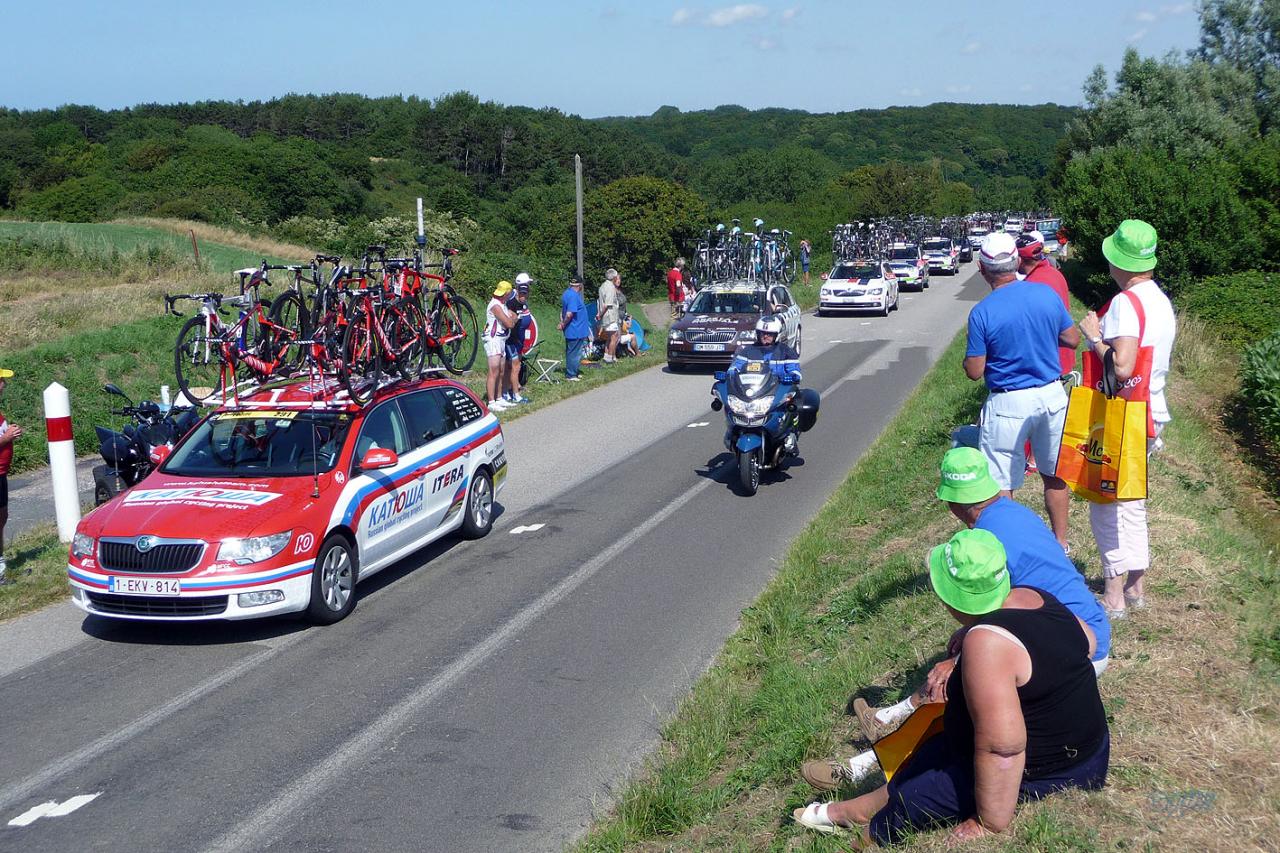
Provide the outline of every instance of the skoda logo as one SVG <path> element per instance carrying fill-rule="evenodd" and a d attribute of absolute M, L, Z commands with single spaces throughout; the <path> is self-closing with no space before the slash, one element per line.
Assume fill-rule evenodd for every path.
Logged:
<path fill-rule="evenodd" d="M 136 549 L 141 553 L 148 553 L 156 544 L 156 537 L 145 535 L 137 538 L 135 545 Z"/>

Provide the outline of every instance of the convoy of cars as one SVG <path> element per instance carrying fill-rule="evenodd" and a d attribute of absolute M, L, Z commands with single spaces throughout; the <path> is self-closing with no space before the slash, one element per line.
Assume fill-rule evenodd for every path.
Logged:
<path fill-rule="evenodd" d="M 75 605 L 90 614 L 117 619 L 165 621 L 230 620 L 302 612 L 314 623 L 327 624 L 343 619 L 356 603 L 357 583 L 438 538 L 456 532 L 470 539 L 487 535 L 492 523 L 494 498 L 503 490 L 507 469 L 501 425 L 464 385 L 446 378 L 391 383 L 378 390 L 366 405 L 355 405 L 335 380 L 299 380 L 270 386 L 207 415 L 170 450 L 160 450 L 157 469 L 136 486 L 85 516 L 74 534 L 67 567 Z"/>

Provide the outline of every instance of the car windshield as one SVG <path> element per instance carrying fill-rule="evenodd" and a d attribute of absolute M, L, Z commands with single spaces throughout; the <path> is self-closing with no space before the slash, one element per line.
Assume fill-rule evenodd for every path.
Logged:
<path fill-rule="evenodd" d="M 1054 219 L 1052 220 L 1044 220 L 1037 222 L 1036 229 L 1040 231 L 1047 238 L 1055 234 L 1061 228 L 1061 220 Z"/>
<path fill-rule="evenodd" d="M 990 233 L 988 229 L 982 228 L 977 228 L 970 231 L 970 237 L 978 237 L 978 238 L 987 236 Z"/>
<path fill-rule="evenodd" d="M 913 246 L 909 247 L 891 248 L 889 256 L 891 260 L 916 260 L 919 256 L 917 248 Z"/>
<path fill-rule="evenodd" d="M 688 312 L 696 314 L 759 314 L 761 310 L 760 294 L 756 292 L 740 291 L 718 291 L 704 290 L 697 295 Z"/>
<path fill-rule="evenodd" d="M 829 278 L 842 280 L 875 278 L 880 276 L 879 269 L 874 265 L 866 264 L 841 264 L 836 267 Z"/>
<path fill-rule="evenodd" d="M 926 240 L 923 244 L 923 249 L 927 251 L 948 251 L 950 248 L 950 244 L 948 240 L 937 239 L 935 240 Z"/>
<path fill-rule="evenodd" d="M 299 476 L 328 472 L 337 463 L 352 417 L 345 413 L 285 411 L 234 411 L 215 414 L 200 424 L 176 449 L 161 469 L 164 473 L 188 476 L 217 477 L 278 477 Z"/>

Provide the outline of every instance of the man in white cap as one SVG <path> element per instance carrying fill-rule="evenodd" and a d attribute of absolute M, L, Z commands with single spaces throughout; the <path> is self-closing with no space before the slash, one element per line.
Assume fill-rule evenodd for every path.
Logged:
<path fill-rule="evenodd" d="M 1012 234 L 993 233 L 984 238 L 978 258 L 980 272 L 992 291 L 969 313 L 966 355 L 962 366 L 970 380 L 984 379 L 990 393 L 982 411 L 979 447 L 987 457 L 1002 494 L 1009 496 L 1024 482 L 1026 463 L 1026 444 L 1030 441 L 1044 486 L 1045 505 L 1056 540 L 1067 549 L 1069 492 L 1064 481 L 1054 475 L 1068 399 L 1060 380 L 1059 346 L 1077 348 L 1081 335 L 1056 293 L 1044 284 L 1018 280 L 1019 254 Z"/>

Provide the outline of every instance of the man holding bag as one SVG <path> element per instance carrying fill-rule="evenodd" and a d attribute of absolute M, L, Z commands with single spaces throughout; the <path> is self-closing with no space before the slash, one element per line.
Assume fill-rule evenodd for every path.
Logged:
<path fill-rule="evenodd" d="M 1177 328 L 1172 304 L 1155 281 L 1157 234 L 1152 225 L 1140 220 L 1126 220 L 1104 241 L 1102 249 L 1120 293 L 1097 312 L 1090 312 L 1078 323 L 1087 343 L 1085 372 L 1100 376 L 1109 351 L 1118 385 L 1127 386 L 1127 400 L 1148 402 L 1149 417 L 1147 452 L 1160 446 L 1159 433 L 1171 419 L 1163 391 Z M 1124 618 L 1127 607 L 1145 607 L 1144 577 L 1150 563 L 1145 499 L 1090 503 L 1090 522 L 1099 550 L 1104 576 L 1103 605 L 1110 619 Z"/>

